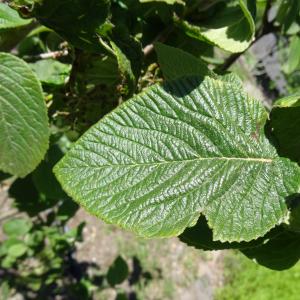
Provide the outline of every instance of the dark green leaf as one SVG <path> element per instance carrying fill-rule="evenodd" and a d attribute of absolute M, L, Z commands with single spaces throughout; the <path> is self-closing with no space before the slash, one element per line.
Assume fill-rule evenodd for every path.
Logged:
<path fill-rule="evenodd" d="M 214 77 L 218 77 L 209 70 L 206 64 L 192 55 L 180 49 L 165 45 L 161 43 L 156 43 L 155 48 L 160 66 L 164 75 L 165 79 L 169 80 L 173 80 L 177 79 L 181 77 L 193 75 L 203 76 L 209 75 Z"/>
<path fill-rule="evenodd" d="M 28 14 L 38 19 L 40 23 L 52 29 L 73 44 L 75 47 L 95 52 L 102 51 L 97 34 L 97 32 L 101 29 L 101 25 L 105 22 L 109 12 L 110 2 L 109 0 L 43 0 L 39 1 L 35 0 L 33 6 L 28 8 Z M 25 8 L 21 6 L 23 12 Z"/>
<path fill-rule="evenodd" d="M 300 163 L 300 94 L 298 93 L 282 99 L 276 102 L 274 107 L 271 112 L 270 117 L 270 127 L 278 145 L 278 151 L 281 156 L 287 157 L 294 161 Z"/>
<path fill-rule="evenodd" d="M 17 179 L 12 185 L 9 190 L 9 196 L 15 199 L 13 203 L 16 208 L 20 211 L 25 212 L 30 216 L 35 216 L 39 213 L 53 206 L 57 203 L 59 199 L 49 199 L 39 193 L 34 183 L 33 182 L 32 177 L 33 176 L 29 175 L 22 179 Z"/>
<path fill-rule="evenodd" d="M 68 197 L 62 189 L 55 176 L 54 175 L 52 170 L 55 164 L 63 157 L 63 153 L 57 145 L 53 145 L 49 150 L 45 157 L 45 158 L 35 171 L 33 172 L 32 177 L 34 183 L 38 191 L 46 196 L 46 198 L 59 200 L 60 199 L 67 199 Z"/>
<path fill-rule="evenodd" d="M 297 263 L 300 257 L 300 234 L 292 232 L 286 230 L 282 230 L 282 232 L 272 239 L 264 244 L 258 247 L 246 249 L 240 251 L 249 258 L 254 260 L 261 265 L 276 270 L 282 270 L 287 269 L 291 267 Z"/>
<path fill-rule="evenodd" d="M 243 249 L 255 247 L 264 243 L 264 242 L 277 235 L 279 230 L 278 228 L 273 229 L 265 236 L 256 240 L 249 242 L 241 242 L 239 243 L 235 242 L 229 243 L 227 242 L 223 243 L 219 241 L 213 241 L 213 231 L 210 229 L 204 216 L 201 216 L 198 221 L 196 225 L 190 228 L 187 228 L 179 237 L 180 240 L 190 246 L 192 246 L 198 249 L 207 250 L 212 250 L 235 249 Z"/>
<path fill-rule="evenodd" d="M 129 271 L 128 266 L 125 260 L 120 256 L 118 256 L 110 267 L 107 274 L 107 278 L 108 282 L 111 286 L 116 286 L 114 285 L 120 284 L 124 281 L 125 281 L 129 274 Z"/>
<path fill-rule="evenodd" d="M 150 237 L 160 236 L 165 237 L 179 235 L 185 228 L 195 224 L 201 212 L 205 215 L 213 232 L 213 240 L 228 241 L 249 241 L 264 235 L 272 228 L 286 220 L 288 216 L 286 197 L 300 191 L 300 167 L 286 159 L 279 157 L 275 149 L 265 135 L 264 126 L 268 115 L 260 102 L 249 97 L 235 84 L 209 78 L 193 77 L 175 81 L 163 86 L 155 85 L 135 97 L 109 114 L 87 132 L 55 167 L 55 173 L 67 193 L 92 213 L 105 220 L 133 231 L 140 235 Z"/>

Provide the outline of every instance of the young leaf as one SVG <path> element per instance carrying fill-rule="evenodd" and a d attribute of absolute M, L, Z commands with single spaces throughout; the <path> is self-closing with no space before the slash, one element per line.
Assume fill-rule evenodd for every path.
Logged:
<path fill-rule="evenodd" d="M 12 55 L 5 53 L 0 53 L 0 149 L 0 169 L 4 171 L 20 177 L 23 177 L 35 169 L 44 156 L 48 147 L 49 130 L 48 125 L 47 111 L 41 87 L 39 82 L 27 64 L 20 59 Z"/>
<path fill-rule="evenodd" d="M 197 24 L 192 24 L 187 21 L 176 19 L 175 21 L 178 26 L 183 29 L 188 36 L 198 39 L 206 41 L 220 48 L 233 53 L 243 52 L 245 50 L 249 47 L 254 38 L 255 30 L 255 24 L 246 4 L 243 0 L 239 0 L 239 5 L 233 6 L 228 6 L 223 9 L 221 9 L 211 18 L 208 21 Z"/>
<path fill-rule="evenodd" d="M 282 223 L 287 217 L 286 197 L 300 191 L 300 167 L 284 158 L 280 158 L 264 133 L 264 123 L 268 115 L 260 102 L 252 99 L 241 91 L 236 85 L 215 79 L 191 77 L 172 82 L 162 86 L 156 85 L 130 100 L 105 117 L 85 134 L 55 167 L 56 176 L 67 193 L 93 214 L 109 222 L 114 223 L 147 237 L 165 237 L 179 235 L 185 228 L 195 224 L 201 212 L 205 215 L 214 235 L 214 240 L 227 241 L 249 241 L 263 235 L 277 224 Z"/>

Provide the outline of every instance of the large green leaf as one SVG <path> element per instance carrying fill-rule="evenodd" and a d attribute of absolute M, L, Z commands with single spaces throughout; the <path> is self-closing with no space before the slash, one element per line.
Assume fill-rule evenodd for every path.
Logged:
<path fill-rule="evenodd" d="M 102 47 L 100 45 L 97 33 L 101 28 L 105 21 L 108 15 L 110 3 L 110 0 L 34 0 L 32 6 L 29 5 L 28 10 L 29 15 L 37 18 L 40 23 L 54 30 L 78 48 L 96 52 L 101 51 Z M 20 11 L 24 12 L 24 6 L 20 5 Z M 14 1 L 17 8 L 19 5 L 18 1 Z"/>
<path fill-rule="evenodd" d="M 12 55 L 5 53 L 0 53 L 0 169 L 6 172 L 22 177 L 34 170 L 44 156 L 48 147 L 48 140 L 49 134 L 47 112 L 41 87 L 39 82 L 27 64 L 20 59 Z"/>
<path fill-rule="evenodd" d="M 258 100 L 254 100 L 241 91 L 235 84 L 209 78 L 190 77 L 169 83 L 163 86 L 156 85 L 130 100 L 105 117 L 84 135 L 55 167 L 55 173 L 66 192 L 90 212 L 109 222 L 114 223 L 147 237 L 163 237 L 179 235 L 186 227 L 194 225 L 202 212 L 205 216 L 214 235 L 214 240 L 227 241 L 248 241 L 263 235 L 277 224 L 284 222 L 288 215 L 286 198 L 300 190 L 300 170 L 298 166 L 287 159 L 279 157 L 264 133 L 264 123 L 268 115 Z"/>
<path fill-rule="evenodd" d="M 187 21 L 177 19 L 175 20 L 177 25 L 184 30 L 187 35 L 194 38 L 206 41 L 220 48 L 233 53 L 243 52 L 245 50 L 249 47 L 254 38 L 255 30 L 255 24 L 252 16 L 246 4 L 243 0 L 239 0 L 239 5 L 234 6 L 230 5 L 224 8 L 218 10 L 216 14 L 208 19 L 199 23 L 192 24 Z"/>
<path fill-rule="evenodd" d="M 16 11 L 11 8 L 6 4 L 2 3 L 0 3 L 0 30 L 5 29 L 9 29 L 18 27 L 26 25 L 30 23 L 32 21 L 30 20 L 22 19 L 18 14 Z"/>

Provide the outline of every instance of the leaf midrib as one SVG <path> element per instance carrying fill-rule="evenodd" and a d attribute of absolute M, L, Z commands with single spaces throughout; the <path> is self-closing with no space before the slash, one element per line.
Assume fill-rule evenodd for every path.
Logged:
<path fill-rule="evenodd" d="M 198 158 L 187 160 L 179 160 L 158 162 L 148 163 L 126 164 L 114 164 L 98 166 L 86 166 L 64 167 L 58 167 L 58 169 L 80 169 L 85 168 L 99 169 L 111 167 L 136 167 L 151 166 L 168 165 L 178 163 L 185 163 L 201 161 L 219 160 L 234 161 L 244 161 L 249 162 L 264 163 L 269 164 L 273 163 L 274 159 L 268 158 L 262 158 L 240 157 L 242 158 L 236 157 L 212 157 L 208 158 L 202 157 L 198 157 Z"/>

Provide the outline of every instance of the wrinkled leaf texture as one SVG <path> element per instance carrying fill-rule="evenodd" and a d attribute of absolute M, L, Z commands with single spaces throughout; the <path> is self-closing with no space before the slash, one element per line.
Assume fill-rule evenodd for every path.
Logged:
<path fill-rule="evenodd" d="M 277 224 L 284 222 L 288 214 L 286 199 L 289 195 L 299 192 L 300 182 L 300 171 L 297 165 L 284 158 L 280 158 L 264 133 L 264 126 L 267 114 L 260 102 L 248 97 L 236 84 L 210 78 L 189 77 L 162 85 L 155 85 L 130 100 L 109 114 L 87 132 L 55 167 L 55 173 L 66 192 L 90 212 L 108 222 L 113 223 L 146 237 L 166 237 L 179 235 L 187 227 L 195 225 L 201 213 L 205 215 L 213 232 L 213 239 L 223 241 L 249 241 L 262 236 Z"/>

